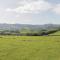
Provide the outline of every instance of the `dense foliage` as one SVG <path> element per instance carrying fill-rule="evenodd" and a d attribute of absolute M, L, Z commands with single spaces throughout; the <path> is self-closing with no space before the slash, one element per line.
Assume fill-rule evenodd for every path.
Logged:
<path fill-rule="evenodd" d="M 53 29 L 51 30 L 41 29 L 43 30 L 37 29 L 36 30 L 25 28 L 20 29 L 22 30 L 0 30 L 0 35 L 11 35 L 24 36 L 42 36 L 51 34 L 60 30 L 57 29 Z"/>

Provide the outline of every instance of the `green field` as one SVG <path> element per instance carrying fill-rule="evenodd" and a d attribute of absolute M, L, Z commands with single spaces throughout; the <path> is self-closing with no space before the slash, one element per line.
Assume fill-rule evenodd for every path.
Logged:
<path fill-rule="evenodd" d="M 51 35 L 53 35 L 60 36 L 60 31 L 58 31 L 58 32 L 50 34 Z"/>
<path fill-rule="evenodd" d="M 60 60 L 60 36 L 20 36 L 22 37 L 18 36 L 0 36 L 0 60 Z"/>

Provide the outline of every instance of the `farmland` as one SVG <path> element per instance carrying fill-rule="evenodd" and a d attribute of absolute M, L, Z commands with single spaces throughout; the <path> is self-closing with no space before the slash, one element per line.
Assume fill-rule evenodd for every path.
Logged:
<path fill-rule="evenodd" d="M 60 36 L 0 36 L 0 60 L 60 60 Z"/>

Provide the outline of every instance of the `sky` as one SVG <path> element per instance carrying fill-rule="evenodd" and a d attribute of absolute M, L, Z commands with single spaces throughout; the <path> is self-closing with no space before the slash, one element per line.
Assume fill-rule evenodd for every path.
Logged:
<path fill-rule="evenodd" d="M 38 25 L 43 24 L 60 24 L 60 0 L 0 0 L 0 23 L 4 23 L 13 24 L 18 24 L 16 23 L 21 24 L 35 24 L 33 25 L 38 24 L 40 24 Z"/>

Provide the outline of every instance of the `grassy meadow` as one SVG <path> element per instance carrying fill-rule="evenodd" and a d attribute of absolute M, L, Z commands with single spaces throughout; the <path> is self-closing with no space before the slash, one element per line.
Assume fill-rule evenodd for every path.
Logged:
<path fill-rule="evenodd" d="M 53 35 L 57 36 L 60 36 L 60 31 L 56 32 L 49 35 L 55 36 Z"/>
<path fill-rule="evenodd" d="M 60 36 L 0 36 L 0 60 L 60 60 Z"/>

